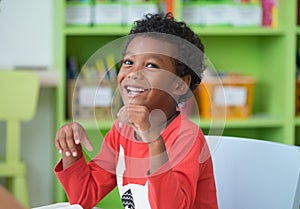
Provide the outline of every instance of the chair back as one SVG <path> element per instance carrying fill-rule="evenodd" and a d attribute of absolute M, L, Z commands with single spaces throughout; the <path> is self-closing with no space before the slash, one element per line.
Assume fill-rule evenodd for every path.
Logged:
<path fill-rule="evenodd" d="M 20 127 L 21 121 L 31 120 L 36 111 L 36 107 L 38 99 L 39 87 L 39 80 L 37 76 L 34 72 L 28 71 L 8 71 L 0 70 L 0 121 L 4 121 L 6 124 L 6 155 L 5 159 L 7 164 L 17 164 L 20 160 L 20 148 L 21 144 L 20 133 Z"/>
<path fill-rule="evenodd" d="M 37 76 L 34 72 L 26 71 L 14 71 L 0 70 L 0 100 L 1 98 L 0 107 L 0 121 L 14 120 L 18 120 L 23 121 L 31 119 L 34 115 L 36 108 L 37 101 L 39 89 L 39 81 Z"/>
<path fill-rule="evenodd" d="M 205 136 L 207 140 L 211 153 L 214 166 L 217 193 L 219 204 L 219 209 L 299 209 L 300 203 L 300 187 L 299 183 L 300 167 L 300 151 L 299 147 L 295 146 L 261 140 L 232 137 Z"/>

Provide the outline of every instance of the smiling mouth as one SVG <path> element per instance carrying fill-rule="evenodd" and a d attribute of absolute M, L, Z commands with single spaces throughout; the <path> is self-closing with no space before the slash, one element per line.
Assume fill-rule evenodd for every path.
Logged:
<path fill-rule="evenodd" d="M 140 87 L 129 86 L 125 86 L 126 92 L 127 90 L 128 95 L 132 97 L 137 96 L 147 91 L 148 90 Z"/>

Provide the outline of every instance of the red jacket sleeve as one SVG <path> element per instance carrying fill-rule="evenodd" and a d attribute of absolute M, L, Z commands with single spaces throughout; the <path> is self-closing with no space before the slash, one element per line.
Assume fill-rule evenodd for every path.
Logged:
<path fill-rule="evenodd" d="M 165 165 L 162 167 L 172 167 L 164 172 L 157 171 L 149 177 L 149 198 L 152 209 L 171 209 L 175 208 L 186 209 L 214 209 L 218 208 L 211 158 L 208 152 L 204 154 L 208 154 L 204 162 L 200 162 L 200 156 L 207 145 L 206 146 L 204 136 L 198 136 L 191 145 L 189 139 L 183 138 L 179 140 L 180 144 L 173 145 L 173 151 L 169 150 L 170 165 Z"/>
<path fill-rule="evenodd" d="M 116 181 L 114 165 L 115 154 L 107 144 L 104 142 L 98 157 L 88 163 L 87 164 L 84 156 L 67 168 L 63 170 L 61 160 L 55 167 L 54 171 L 57 177 L 61 183 L 68 197 L 69 202 L 72 204 L 80 204 L 84 209 L 92 208 L 116 186 Z M 99 159 L 112 160 L 108 162 Z M 101 157 L 101 156 L 105 155 L 105 158 Z M 110 168 L 106 166 L 109 164 Z"/>

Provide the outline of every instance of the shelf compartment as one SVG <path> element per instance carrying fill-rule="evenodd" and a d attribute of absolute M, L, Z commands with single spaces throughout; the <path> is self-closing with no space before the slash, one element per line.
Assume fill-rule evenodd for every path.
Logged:
<path fill-rule="evenodd" d="M 64 30 L 64 34 L 67 35 L 77 35 L 75 36 L 82 35 L 90 35 L 88 36 L 95 35 L 111 35 L 109 36 L 117 35 L 127 35 L 129 32 L 131 27 L 127 25 L 126 26 L 124 25 L 104 25 L 100 26 L 67 26 Z"/>

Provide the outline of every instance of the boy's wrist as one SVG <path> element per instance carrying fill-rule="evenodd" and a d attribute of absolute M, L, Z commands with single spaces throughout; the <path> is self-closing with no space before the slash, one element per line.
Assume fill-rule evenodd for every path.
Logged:
<path fill-rule="evenodd" d="M 73 157 L 74 156 L 68 156 L 65 154 L 62 155 L 62 161 L 63 169 L 65 169 L 70 166 L 81 158 L 83 154 L 81 150 L 79 151 L 77 151 L 77 156 Z"/>
<path fill-rule="evenodd" d="M 150 143 L 151 143 L 156 140 L 160 137 L 160 132 L 161 131 L 157 130 L 151 128 L 149 129 L 148 130 L 139 132 L 139 134 L 141 138 L 144 142 L 149 144 Z"/>

